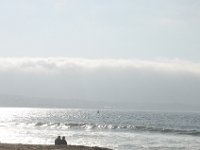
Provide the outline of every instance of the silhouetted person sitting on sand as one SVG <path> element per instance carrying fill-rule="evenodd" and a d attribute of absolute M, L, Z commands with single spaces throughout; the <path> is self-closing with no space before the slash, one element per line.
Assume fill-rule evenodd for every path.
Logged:
<path fill-rule="evenodd" d="M 55 145 L 61 145 L 62 141 L 60 136 L 58 136 L 55 140 Z"/>
<path fill-rule="evenodd" d="M 63 136 L 61 142 L 62 145 L 67 145 L 67 141 L 65 140 L 65 136 Z"/>

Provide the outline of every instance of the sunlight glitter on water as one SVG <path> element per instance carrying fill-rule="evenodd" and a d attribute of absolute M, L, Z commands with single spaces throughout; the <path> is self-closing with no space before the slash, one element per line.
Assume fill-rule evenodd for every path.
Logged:
<path fill-rule="evenodd" d="M 77 109 L 47 109 L 25 108 L 1 108 L 0 111 L 1 114 L 0 119 L 0 142 L 7 143 L 16 143 L 39 144 L 53 144 L 55 139 L 58 135 L 65 136 L 69 144 L 79 145 L 81 144 L 91 146 L 99 146 L 111 148 L 117 150 L 153 150 L 157 149 L 170 150 L 180 150 L 178 149 L 187 150 L 189 149 L 196 150 L 200 147 L 200 139 L 198 133 L 198 129 L 200 129 L 199 123 L 198 121 L 200 117 L 199 113 L 172 113 L 150 112 L 125 111 L 113 110 L 103 110 L 98 115 L 95 110 Z"/>

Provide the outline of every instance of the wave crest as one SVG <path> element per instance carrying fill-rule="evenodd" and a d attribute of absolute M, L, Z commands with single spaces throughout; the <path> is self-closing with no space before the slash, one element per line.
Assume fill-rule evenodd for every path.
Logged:
<path fill-rule="evenodd" d="M 190 129 L 179 129 L 165 128 L 141 125 L 141 126 L 129 124 L 125 125 L 106 124 L 97 124 L 79 123 L 49 123 L 37 122 L 35 125 L 35 127 L 47 127 L 63 129 L 71 129 L 88 130 L 110 130 L 121 131 L 138 132 L 154 132 L 174 134 L 183 134 L 187 135 L 200 136 L 200 130 Z"/>

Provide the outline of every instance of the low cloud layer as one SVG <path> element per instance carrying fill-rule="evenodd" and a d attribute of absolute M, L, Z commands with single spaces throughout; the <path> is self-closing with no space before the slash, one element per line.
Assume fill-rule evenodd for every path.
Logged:
<path fill-rule="evenodd" d="M 169 60 L 165 59 L 149 60 L 127 59 L 94 59 L 72 58 L 56 58 L 51 57 L 53 58 L 0 58 L 0 71 L 3 72 L 15 71 L 18 72 L 26 72 L 45 73 L 62 72 L 70 70 L 73 71 L 91 71 L 89 72 L 106 69 L 107 70 L 119 70 L 117 71 L 123 70 L 121 71 L 128 70 L 143 70 L 160 72 L 175 73 L 189 73 L 193 74 L 200 75 L 200 63 L 177 59 Z"/>
<path fill-rule="evenodd" d="M 162 59 L 158 60 L 119 59 L 94 59 L 72 58 L 50 58 L 0 58 L 0 94 L 15 95 L 22 95 L 32 97 L 42 97 L 47 98 L 42 100 L 43 105 L 51 103 L 54 105 L 58 99 L 62 99 L 59 105 L 73 102 L 76 105 L 75 99 L 80 105 L 80 101 L 89 101 L 98 102 L 97 105 L 107 105 L 134 108 L 137 106 L 145 106 L 144 108 L 154 107 L 156 109 L 160 108 L 161 105 L 167 108 L 184 106 L 184 109 L 190 106 L 190 110 L 193 108 L 199 108 L 200 104 L 199 100 L 200 96 L 199 90 L 200 88 L 200 63 L 192 62 L 178 59 L 172 60 L 166 60 Z M 31 102 L 27 98 L 27 103 Z M 2 104 L 4 103 L 0 100 Z"/>

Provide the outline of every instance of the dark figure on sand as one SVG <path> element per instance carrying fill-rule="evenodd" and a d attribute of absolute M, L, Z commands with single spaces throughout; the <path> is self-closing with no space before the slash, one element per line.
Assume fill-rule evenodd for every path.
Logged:
<path fill-rule="evenodd" d="M 62 145 L 67 145 L 67 141 L 65 140 L 65 136 L 63 136 L 61 142 Z"/>
<path fill-rule="evenodd" d="M 61 145 L 61 137 L 59 135 L 55 140 L 55 145 Z"/>
<path fill-rule="evenodd" d="M 67 145 L 67 141 L 65 140 L 65 136 L 62 137 L 62 141 L 60 136 L 58 136 L 55 140 L 55 145 Z"/>

